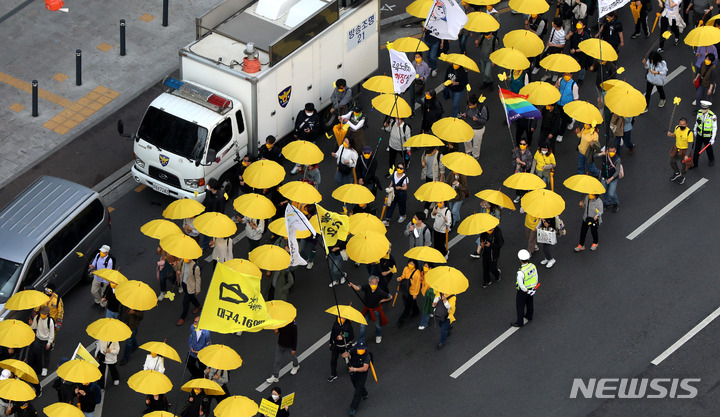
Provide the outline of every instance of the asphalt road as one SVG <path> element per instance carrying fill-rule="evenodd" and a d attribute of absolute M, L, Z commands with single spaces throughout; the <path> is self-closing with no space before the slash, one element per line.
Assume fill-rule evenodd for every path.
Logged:
<path fill-rule="evenodd" d="M 622 154 L 626 175 L 619 187 L 620 213 L 606 213 L 600 231 L 600 246 L 596 252 L 572 253 L 579 234 L 580 212 L 576 205 L 581 196 L 561 186 L 562 180 L 576 172 L 575 140 L 569 133 L 557 149 L 556 189 L 568 203 L 562 217 L 569 231 L 553 250 L 558 263 L 550 270 L 540 267 L 541 288 L 535 299 L 536 314 L 533 323 L 511 334 L 455 379 L 449 376 L 506 332 L 514 318 L 514 271 L 519 267 L 514 253 L 524 245 L 523 215 L 505 211 L 501 225 L 506 241 L 500 260 L 504 281 L 482 290 L 480 263 L 466 256 L 474 247 L 474 237 L 464 237 L 451 249 L 450 264 L 464 272 L 471 282 L 469 290 L 458 297 L 455 329 L 444 351 L 435 350 L 440 331 L 434 326 L 420 333 L 414 323 L 396 328 L 399 307 L 386 309 L 391 322 L 380 345 L 370 342 L 380 383 L 368 383 L 370 399 L 363 402 L 358 415 L 526 415 L 530 416 L 613 415 L 716 415 L 720 373 L 715 358 L 718 324 L 714 321 L 658 366 L 649 363 L 718 307 L 714 262 L 718 187 L 713 170 L 704 159 L 682 187 L 669 181 L 667 154 L 672 142 L 665 134 L 672 107 L 658 109 L 656 93 L 650 111 L 636 120 L 633 138 L 638 147 L 634 155 Z M 148 92 L 0 191 L 1 201 L 7 201 L 37 175 L 50 173 L 93 186 L 129 161 L 132 144 L 115 134 L 115 118 L 122 117 L 131 130 L 156 91 Z M 124 274 L 154 286 L 155 242 L 138 232 L 143 223 L 159 217 L 170 199 L 146 189 L 138 192 L 127 182 L 112 195 L 113 251 Z M 329 353 L 323 345 L 302 361 L 299 374 L 280 378 L 283 393 L 297 392 L 293 415 L 341 416 L 346 414 L 353 390 L 346 372 L 332 384 L 327 383 Z M 696 399 L 570 399 L 573 378 L 701 378 Z M 289 301 L 298 307 L 299 354 L 326 336 L 333 319 L 322 311 L 333 303 L 326 266 L 319 257 L 313 270 L 299 269 Z M 231 373 L 230 392 L 258 400 L 270 393 L 255 391 L 271 373 L 276 338 L 270 331 L 240 336 L 213 334 L 213 343 L 227 343 L 243 356 L 243 367 Z M 481 159 L 484 174 L 471 181 L 470 192 L 499 187 L 510 173 L 510 141 L 495 91 L 484 91 L 492 116 L 486 132 Z M 89 287 L 81 286 L 66 295 L 66 320 L 51 362 L 71 353 L 77 342 L 92 343 L 83 328 L 101 314 L 90 307 Z M 140 342 L 166 339 L 184 356 L 190 326 L 175 327 L 181 301 L 164 301 L 147 315 L 138 334 Z M 145 356 L 138 351 L 121 370 L 121 386 L 107 388 L 103 415 L 140 415 L 144 397 L 127 388 L 126 379 L 141 368 Z M 642 90 L 644 83 L 640 60 L 652 40 L 627 38 L 620 58 L 626 80 Z M 668 97 L 680 96 L 684 99 L 675 116 L 691 116 L 690 69 L 685 69 L 665 87 Z M 631 241 L 626 237 L 701 178 L 710 180 Z M 668 47 L 665 55 L 671 72 L 691 61 L 689 47 Z M 393 223 L 388 232 L 398 262 L 408 246 L 400 225 Z M 321 192 L 328 197 L 334 187 L 332 165 L 324 162 Z M 167 374 L 177 388 L 185 379 L 182 365 L 166 362 Z M 380 114 L 370 112 L 368 138 L 379 137 Z M 339 302 L 360 305 L 355 295 L 345 286 L 338 288 Z M 502 15 L 503 31 L 521 27 L 521 16 Z M 344 268 L 353 282 L 363 282 L 367 274 L 345 262 Z M 420 184 L 418 155 L 410 168 L 411 192 Z M 581 99 L 595 100 L 591 73 L 581 91 Z M 383 41 L 414 33 L 415 29 L 394 29 L 383 34 Z M 464 217 L 477 210 L 479 201 L 472 197 L 462 207 Z M 247 257 L 247 242 L 243 240 L 234 246 L 236 257 Z M 48 389 L 36 404 L 41 407 L 56 400 Z M 329 197 L 323 201 L 328 210 L 338 209 L 340 204 Z M 204 289 L 210 279 L 210 264 L 203 264 Z M 169 399 L 178 406 L 185 397 L 175 390 Z M 385 141 L 379 151 L 380 168 L 386 165 Z M 423 205 L 410 197 L 410 214 Z M 382 68 L 387 68 L 387 56 L 381 50 Z M 370 93 L 359 99 L 369 108 Z M 471 85 L 477 89 L 478 77 L 471 74 Z M 623 12 L 624 23 L 629 24 L 630 14 Z M 419 127 L 418 116 L 410 124 Z"/>

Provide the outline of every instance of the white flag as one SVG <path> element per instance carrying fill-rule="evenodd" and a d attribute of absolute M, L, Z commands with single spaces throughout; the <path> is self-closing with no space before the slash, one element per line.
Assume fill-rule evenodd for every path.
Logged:
<path fill-rule="evenodd" d="M 620 8 L 629 3 L 631 0 L 599 0 L 599 15 L 601 18 L 610 12 Z"/>
<path fill-rule="evenodd" d="M 460 3 L 454 0 L 435 0 L 425 21 L 424 26 L 435 38 L 450 40 L 457 40 L 459 32 L 467 22 L 468 18 L 463 9 Z"/>
<path fill-rule="evenodd" d="M 307 265 L 307 263 L 300 255 L 298 243 L 296 237 L 296 232 L 299 231 L 309 230 L 315 237 L 316 232 L 302 213 L 295 207 L 291 203 L 286 204 L 285 217 L 285 224 L 288 237 L 287 239 L 288 243 L 289 252 L 291 256 L 291 260 L 290 267 L 300 265 Z"/>
<path fill-rule="evenodd" d="M 408 59 L 406 54 L 390 48 L 388 48 L 391 63 L 394 91 L 397 94 L 403 94 L 412 83 L 416 77 L 416 71 Z"/>

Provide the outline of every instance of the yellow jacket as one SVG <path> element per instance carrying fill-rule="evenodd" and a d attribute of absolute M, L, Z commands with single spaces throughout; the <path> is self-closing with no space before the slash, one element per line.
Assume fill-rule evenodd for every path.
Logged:
<path fill-rule="evenodd" d="M 424 277 L 426 272 L 422 271 L 421 276 L 421 292 L 424 297 L 427 291 L 430 287 L 427 283 Z"/>
<path fill-rule="evenodd" d="M 33 313 L 33 317 L 38 314 L 41 307 L 45 306 L 49 307 L 49 316 L 52 317 L 56 324 L 56 328 L 59 328 L 62 324 L 63 319 L 64 315 L 64 306 L 62 301 L 57 293 L 53 293 L 48 302 L 42 305 L 35 308 Z"/>
<path fill-rule="evenodd" d="M 413 269 L 411 270 L 407 265 L 404 269 L 402 274 L 399 278 L 399 282 L 408 278 L 410 281 L 409 293 L 414 297 L 418 295 L 420 291 L 422 278 L 422 270 Z"/>

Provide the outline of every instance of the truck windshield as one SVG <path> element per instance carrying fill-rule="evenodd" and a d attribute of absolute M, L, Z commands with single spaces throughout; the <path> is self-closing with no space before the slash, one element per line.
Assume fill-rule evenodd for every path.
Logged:
<path fill-rule="evenodd" d="M 161 149 L 184 157 L 190 160 L 202 160 L 208 133 L 207 129 L 196 124 L 173 115 L 151 106 L 146 113 L 139 129 L 139 137 Z"/>
<path fill-rule="evenodd" d="M 19 277 L 21 270 L 21 265 L 17 263 L 0 258 L 0 304 L 4 304 L 12 294 Z"/>

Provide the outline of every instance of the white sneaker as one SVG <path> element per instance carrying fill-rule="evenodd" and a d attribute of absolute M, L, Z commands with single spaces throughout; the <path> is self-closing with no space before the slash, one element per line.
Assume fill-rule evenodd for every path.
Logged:
<path fill-rule="evenodd" d="M 563 141 L 563 137 L 562 135 L 558 135 L 556 138 L 556 143 L 561 143 Z"/>
<path fill-rule="evenodd" d="M 242 331 L 239 331 L 234 334 L 237 336 L 242 336 L 243 331 L 242 333 Z"/>
<path fill-rule="evenodd" d="M 278 378 L 274 376 L 269 377 L 271 378 L 266 379 L 266 382 L 271 384 L 279 382 L 279 378 Z"/>
<path fill-rule="evenodd" d="M 551 78 L 551 76 L 547 74 L 545 75 L 541 78 L 541 81 L 546 81 Z"/>
<path fill-rule="evenodd" d="M 533 75 L 534 75 L 538 73 L 539 71 L 539 67 L 535 67 L 534 69 L 533 67 L 532 74 Z"/>
<path fill-rule="evenodd" d="M 422 325 L 418 327 L 418 330 L 422 330 L 421 331 L 426 329 L 426 326 L 422 326 Z"/>
<path fill-rule="evenodd" d="M 546 266 L 546 268 L 550 268 L 555 264 L 556 260 L 554 258 L 549 261 L 548 262 Z"/>
<path fill-rule="evenodd" d="M 294 175 L 298 173 L 299 171 L 299 165 L 296 164 L 294 168 L 291 170 L 291 174 Z"/>
<path fill-rule="evenodd" d="M 313 263 L 312 261 L 307 263 L 306 268 L 309 270 L 313 268 L 314 262 Z"/>
<path fill-rule="evenodd" d="M 178 293 L 181 294 L 183 293 L 183 289 L 181 285 L 178 289 Z"/>
<path fill-rule="evenodd" d="M 567 129 L 568 130 L 573 130 L 575 124 L 575 120 L 572 120 L 570 124 L 568 124 Z"/>
<path fill-rule="evenodd" d="M 549 261 L 548 259 L 544 259 L 539 263 L 542 265 L 546 265 Z"/>
<path fill-rule="evenodd" d="M 382 336 L 376 336 L 375 339 L 376 344 L 380 344 L 382 340 Z"/>
<path fill-rule="evenodd" d="M 114 380 L 113 384 L 114 386 L 118 386 L 120 381 L 118 380 Z"/>
<path fill-rule="evenodd" d="M 383 224 L 387 227 L 391 226 L 390 225 L 390 222 L 387 220 L 383 220 Z"/>
<path fill-rule="evenodd" d="M 47 368 L 42 368 L 41 375 L 43 377 L 47 376 Z"/>
<path fill-rule="evenodd" d="M 437 70 L 432 70 L 431 73 L 431 77 L 433 77 L 437 76 Z"/>
<path fill-rule="evenodd" d="M 342 284 L 346 283 L 346 278 L 344 277 L 342 277 L 340 281 L 340 284 Z"/>
<path fill-rule="evenodd" d="M 515 203 L 519 203 L 521 201 L 521 197 L 519 196 L 518 196 L 512 201 Z"/>
<path fill-rule="evenodd" d="M 691 104 L 691 105 L 695 106 L 696 104 L 696 100 L 693 100 Z"/>
<path fill-rule="evenodd" d="M 330 283 L 329 286 L 331 288 L 337 285 L 339 285 L 339 282 L 338 281 L 334 281 Z"/>
<path fill-rule="evenodd" d="M 519 214 L 523 214 L 525 213 L 524 208 L 521 207 L 519 211 L 521 213 Z"/>
<path fill-rule="evenodd" d="M 406 216 L 400 216 L 398 220 L 398 223 L 402 223 L 406 220 Z"/>
<path fill-rule="evenodd" d="M 299 364 L 297 367 L 293 366 L 290 372 L 291 375 L 296 375 L 300 367 Z"/>
<path fill-rule="evenodd" d="M 165 297 L 165 293 L 164 292 L 160 292 L 160 293 L 157 298 L 158 301 L 162 301 Z"/>

